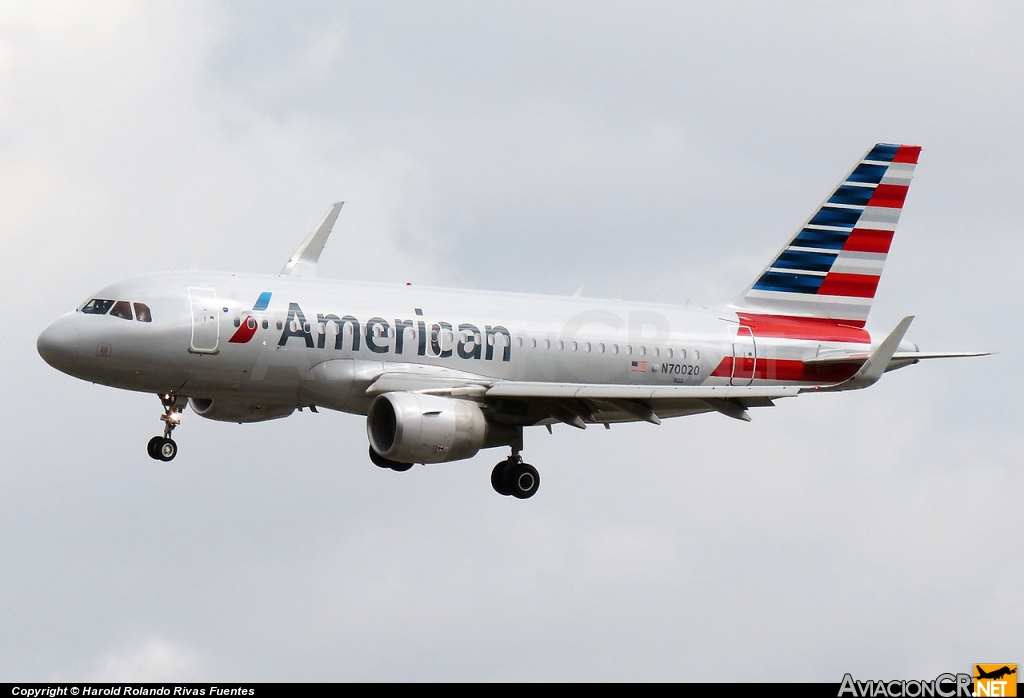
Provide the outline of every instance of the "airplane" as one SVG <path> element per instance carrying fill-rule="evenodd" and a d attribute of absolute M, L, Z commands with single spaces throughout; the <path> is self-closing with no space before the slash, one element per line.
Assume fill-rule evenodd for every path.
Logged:
<path fill-rule="evenodd" d="M 1011 669 L 1010 667 L 1005 665 L 988 673 L 982 669 L 980 665 L 975 665 L 975 668 L 978 674 L 973 678 L 982 679 L 986 679 L 999 680 L 1008 675 L 1016 673 L 1016 668 Z"/>
<path fill-rule="evenodd" d="M 773 406 L 780 397 L 868 388 L 889 371 L 934 358 L 981 356 L 989 352 L 924 352 L 903 338 L 914 316 L 906 317 L 886 337 L 870 333 L 865 326 L 921 148 L 881 142 L 870 149 L 741 295 L 722 308 L 602 300 L 317 279 L 316 266 L 344 204 L 335 203 L 277 275 L 206 272 L 171 272 L 142 275 L 112 283 L 48 326 L 37 339 L 38 353 L 53 367 L 82 380 L 160 396 L 164 431 L 150 440 L 147 453 L 156 460 L 171 461 L 179 449 L 171 436 L 188 404 L 198 416 L 226 422 L 250 423 L 287 417 L 297 410 L 325 408 L 365 416 L 371 462 L 382 468 L 405 472 L 415 464 L 436 464 L 471 458 L 484 448 L 509 447 L 510 455 L 492 468 L 491 485 L 500 494 L 526 500 L 539 490 L 538 469 L 522 460 L 524 427 L 564 424 L 576 427 L 642 421 L 658 425 L 665 418 L 713 412 L 748 422 L 750 408 Z"/>

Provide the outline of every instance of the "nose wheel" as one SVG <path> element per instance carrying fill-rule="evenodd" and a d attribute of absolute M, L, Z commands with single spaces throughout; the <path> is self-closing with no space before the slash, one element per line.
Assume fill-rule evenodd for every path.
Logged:
<path fill-rule="evenodd" d="M 160 397 L 165 413 L 159 418 L 165 423 L 163 436 L 155 436 L 148 442 L 147 451 L 150 457 L 156 460 L 168 462 L 174 459 L 178 451 L 176 443 L 171 437 L 171 433 L 180 423 L 183 409 L 186 403 L 184 399 L 170 394 L 162 394 Z"/>

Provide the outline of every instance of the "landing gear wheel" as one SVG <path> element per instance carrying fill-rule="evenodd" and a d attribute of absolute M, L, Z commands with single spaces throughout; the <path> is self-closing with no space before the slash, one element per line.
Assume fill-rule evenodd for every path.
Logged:
<path fill-rule="evenodd" d="M 157 455 L 158 459 L 162 461 L 168 462 L 174 459 L 177 453 L 177 445 L 171 438 L 157 437 L 160 439 L 159 444 L 155 447 L 154 451 Z"/>
<path fill-rule="evenodd" d="M 533 496 L 539 488 L 540 482 L 539 472 L 533 466 L 526 463 L 519 463 L 512 466 L 509 470 L 505 480 L 512 496 L 521 499 L 527 499 Z"/>
<path fill-rule="evenodd" d="M 505 496 L 511 496 L 512 492 L 507 483 L 507 476 L 510 466 L 510 462 L 506 460 L 498 463 L 491 472 L 491 483 L 494 490 L 499 494 Z"/>
<path fill-rule="evenodd" d="M 391 469 L 397 472 L 405 472 L 413 467 L 414 463 L 404 463 L 393 461 L 382 456 L 375 451 L 372 446 L 369 449 L 369 456 L 371 461 L 378 467 L 386 469 Z"/>
<path fill-rule="evenodd" d="M 163 436 L 155 436 L 147 443 L 147 451 L 151 458 L 167 462 L 173 460 L 177 454 L 177 445 L 169 436 L 180 423 L 182 412 L 186 403 L 186 399 L 167 393 L 158 395 L 164 408 L 164 414 L 160 419 L 165 423 Z"/>

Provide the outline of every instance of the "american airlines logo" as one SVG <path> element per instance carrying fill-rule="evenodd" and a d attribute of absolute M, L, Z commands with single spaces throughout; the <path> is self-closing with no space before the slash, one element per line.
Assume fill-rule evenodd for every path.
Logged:
<path fill-rule="evenodd" d="M 283 325 L 278 346 L 286 346 L 289 340 L 299 339 L 310 349 L 326 349 L 330 337 L 333 341 L 333 349 L 341 351 L 347 342 L 351 351 L 359 351 L 362 345 L 375 354 L 393 353 L 399 355 L 415 352 L 416 356 L 429 356 L 447 358 L 456 355 L 461 359 L 494 360 L 496 354 L 500 353 L 500 360 L 508 363 L 511 359 L 511 333 L 501 325 L 485 325 L 483 329 L 471 323 L 459 323 L 457 329 L 451 322 L 439 321 L 430 324 L 429 332 L 421 309 L 415 309 L 416 320 L 395 318 L 393 324 L 384 318 L 374 317 L 363 321 L 351 315 L 317 314 L 315 328 L 297 303 L 290 303 L 287 318 Z M 249 341 L 258 326 L 256 319 L 248 316 L 235 335 L 245 329 L 249 335 L 242 341 Z M 416 349 L 407 345 L 407 331 L 412 331 Z"/>

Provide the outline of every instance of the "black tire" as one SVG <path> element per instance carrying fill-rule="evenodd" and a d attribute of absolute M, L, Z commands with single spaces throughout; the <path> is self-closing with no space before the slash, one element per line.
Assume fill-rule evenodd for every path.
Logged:
<path fill-rule="evenodd" d="M 527 499 L 533 496 L 539 488 L 540 482 L 539 472 L 531 465 L 524 463 L 520 463 L 511 467 L 506 478 L 507 485 L 512 495 L 519 499 Z"/>
<path fill-rule="evenodd" d="M 176 444 L 172 439 L 161 437 L 159 444 L 155 449 L 159 460 L 166 462 L 173 460 L 177 454 L 178 449 Z"/>
<path fill-rule="evenodd" d="M 512 492 L 507 483 L 507 476 L 509 468 L 509 461 L 505 460 L 498 463 L 491 472 L 491 483 L 494 490 L 499 494 L 505 496 L 511 496 Z"/>
<path fill-rule="evenodd" d="M 402 463 L 390 460 L 380 455 L 370 445 L 369 452 L 370 460 L 378 467 L 385 469 L 391 469 L 398 472 L 403 472 L 412 468 L 414 464 L 410 463 Z"/>
<path fill-rule="evenodd" d="M 149 440 L 147 447 L 147 452 L 152 459 L 156 460 L 160 460 L 160 456 L 158 452 L 159 447 L 163 441 L 163 437 L 159 436 L 155 436 Z"/>

